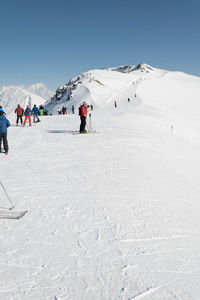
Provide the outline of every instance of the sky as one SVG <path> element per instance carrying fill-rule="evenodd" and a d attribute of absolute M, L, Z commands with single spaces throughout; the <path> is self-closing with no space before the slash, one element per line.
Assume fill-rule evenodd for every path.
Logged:
<path fill-rule="evenodd" d="M 4 85 L 27 85 L 42 82 L 50 89 L 54 91 L 59 86 L 81 73 L 92 69 L 112 67 L 122 65 L 135 65 L 143 62 L 155 67 L 172 71 L 181 71 L 195 75 L 200 76 L 200 20 L 199 16 L 200 6 L 200 0 L 150 0 L 78 0 L 74 1 L 62 0 L 9 0 L 1 2 L 0 19 L 0 87 Z"/>

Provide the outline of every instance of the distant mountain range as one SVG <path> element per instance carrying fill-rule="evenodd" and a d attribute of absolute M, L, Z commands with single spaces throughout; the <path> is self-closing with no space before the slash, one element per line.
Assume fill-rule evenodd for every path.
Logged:
<path fill-rule="evenodd" d="M 49 90 L 47 89 L 43 83 L 39 83 L 37 84 L 31 85 L 27 87 L 21 86 L 3 86 L 0 90 L 0 103 L 7 114 L 8 114 L 14 111 L 17 105 L 19 104 L 23 107 L 24 107 L 28 104 L 31 106 L 35 105 L 33 104 L 39 105 L 44 104 L 45 101 L 51 97 L 53 93 Z"/>
<path fill-rule="evenodd" d="M 53 93 L 53 92 L 46 88 L 46 86 L 42 83 L 39 83 L 31 85 L 26 88 L 25 89 L 29 92 L 33 94 L 37 95 L 46 100 L 47 100 L 52 97 Z"/>

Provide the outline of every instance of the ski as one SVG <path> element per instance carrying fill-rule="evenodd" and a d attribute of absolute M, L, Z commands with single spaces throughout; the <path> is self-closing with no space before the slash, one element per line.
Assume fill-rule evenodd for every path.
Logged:
<path fill-rule="evenodd" d="M 0 151 L 0 153 L 7 155 L 8 155 L 8 152 L 2 151 Z"/>
<path fill-rule="evenodd" d="M 81 135 L 90 134 L 95 134 L 99 132 L 95 131 L 89 131 L 81 133 L 78 131 L 73 131 L 72 134 L 75 135 L 79 135 L 77 134 Z"/>
<path fill-rule="evenodd" d="M 23 217 L 27 212 L 27 210 L 25 211 L 18 211 L 4 210 L 0 210 L 0 219 L 19 219 Z"/>

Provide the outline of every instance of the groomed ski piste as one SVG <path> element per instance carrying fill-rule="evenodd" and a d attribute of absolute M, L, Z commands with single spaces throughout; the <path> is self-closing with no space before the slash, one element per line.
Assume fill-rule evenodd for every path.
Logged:
<path fill-rule="evenodd" d="M 14 204 L 17 211 L 29 210 L 24 217 L 18 220 L 0 219 L 1 232 L 0 237 L 0 299 L 5 300 L 17 299 L 22 300 L 118 300 L 200 300 L 200 184 L 200 79 L 183 73 L 162 71 L 156 71 L 156 75 L 146 78 L 139 75 L 121 74 L 110 70 L 118 76 L 128 76 L 124 82 L 118 81 L 115 90 L 113 81 L 109 93 L 100 95 L 95 87 L 89 89 L 91 101 L 95 99 L 94 95 L 96 90 L 97 103 L 92 114 L 92 127 L 96 134 L 73 134 L 79 127 L 80 122 L 77 110 L 75 114 L 43 116 L 40 122 L 31 127 L 12 126 L 8 129 L 9 155 L 0 154 L 0 178 Z M 105 85 L 103 71 L 95 71 L 98 80 Z M 9 206 L 5 197 L 1 197 L 1 210 Z M 15 114 L 9 114 L 8 119 L 15 125 Z M 98 72 L 102 74 L 102 79 L 97 76 Z M 114 99 L 118 106 L 114 107 Z M 106 82 L 108 90 L 108 76 Z"/>

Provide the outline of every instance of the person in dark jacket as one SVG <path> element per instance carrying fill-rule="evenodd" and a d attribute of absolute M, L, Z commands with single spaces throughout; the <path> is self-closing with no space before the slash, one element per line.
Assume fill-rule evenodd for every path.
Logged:
<path fill-rule="evenodd" d="M 23 126 L 25 126 L 27 119 L 29 119 L 29 126 L 31 126 L 31 110 L 28 104 L 27 107 L 24 113 L 25 114 L 25 118 Z"/>
<path fill-rule="evenodd" d="M 10 125 L 10 123 L 7 119 L 4 114 L 5 114 L 5 113 L 1 107 L 0 110 L 0 152 L 2 152 L 1 145 L 3 140 L 3 145 L 6 156 L 8 154 L 9 146 L 8 148 L 7 133 L 7 129 Z"/>
<path fill-rule="evenodd" d="M 18 127 L 19 118 L 21 122 L 21 124 L 23 124 L 22 115 L 23 117 L 24 110 L 20 105 L 19 103 L 16 109 L 15 108 L 15 113 L 17 113 L 17 118 L 16 123 Z"/>
<path fill-rule="evenodd" d="M 66 113 L 66 107 L 64 105 L 62 108 L 62 114 L 65 115 Z"/>
<path fill-rule="evenodd" d="M 40 122 L 40 118 L 39 120 L 38 116 L 40 113 L 38 108 L 35 104 L 32 110 L 33 118 L 33 123 Z M 34 120 L 37 118 L 37 121 Z"/>
<path fill-rule="evenodd" d="M 79 113 L 81 121 L 80 128 L 80 133 L 86 133 L 87 131 L 85 129 L 86 124 L 87 110 L 87 104 L 88 103 L 84 102 L 83 103 L 79 108 Z"/>

